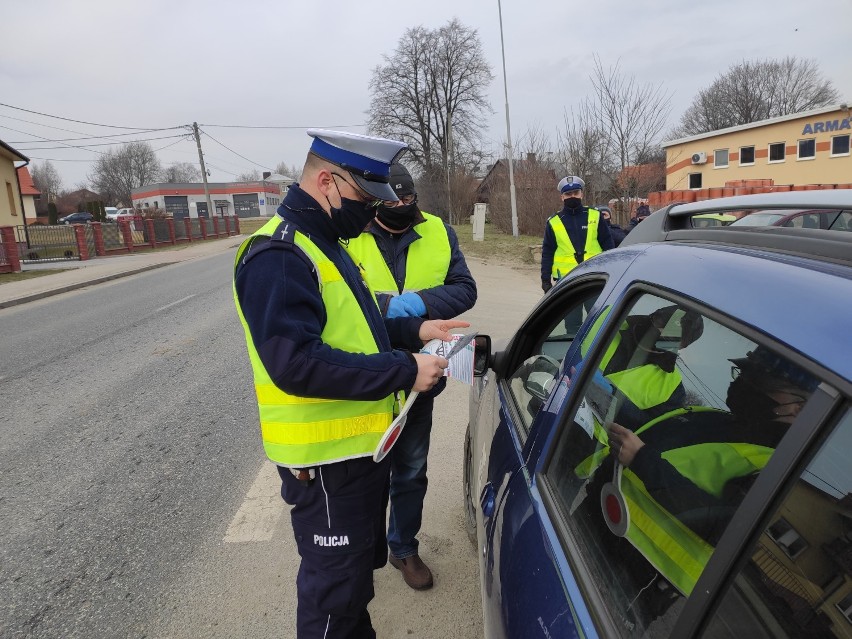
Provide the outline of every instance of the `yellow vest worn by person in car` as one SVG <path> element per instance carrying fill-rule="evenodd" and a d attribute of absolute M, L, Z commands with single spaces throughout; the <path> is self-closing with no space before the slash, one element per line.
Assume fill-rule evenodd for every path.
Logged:
<path fill-rule="evenodd" d="M 548 223 L 553 230 L 557 245 L 554 255 L 551 276 L 555 280 L 562 278 L 578 265 L 575 255 L 575 250 L 565 227 L 559 215 L 555 214 L 549 218 Z M 600 254 L 603 250 L 599 243 L 597 238 L 600 215 L 598 210 L 589 207 L 583 261 Z"/>
<path fill-rule="evenodd" d="M 393 419 L 396 399 L 393 394 L 376 401 L 339 400 L 301 397 L 289 394 L 277 387 L 270 377 L 261 361 L 240 305 L 234 283 L 234 299 L 245 334 L 249 356 L 253 372 L 264 448 L 270 460 L 281 466 L 301 468 L 372 455 L 384 432 Z M 379 352 L 375 339 L 355 296 L 334 263 L 305 235 L 291 227 L 290 232 L 294 245 L 306 255 L 314 265 L 327 318 L 321 334 L 322 341 L 333 348 L 355 353 L 375 354 Z M 235 270 L 255 235 L 269 237 L 286 230 L 286 222 L 276 216 L 240 245 L 235 258 Z"/>
<path fill-rule="evenodd" d="M 441 219 L 425 212 L 421 212 L 425 220 L 415 226 L 415 230 L 421 237 L 410 244 L 407 250 L 406 273 L 403 292 L 416 291 L 443 285 L 449 269 L 451 254 L 451 249 L 445 225 Z M 400 291 L 391 271 L 380 251 L 372 233 L 366 231 L 356 238 L 349 241 L 347 249 L 349 253 L 365 274 L 365 279 L 373 292 L 398 295 Z"/>
<path fill-rule="evenodd" d="M 645 364 L 621 371 L 614 371 L 603 376 L 609 381 L 639 409 L 646 410 L 668 401 L 683 380 L 678 368 L 669 373 L 655 364 Z M 610 310 L 609 306 L 598 317 L 581 344 L 581 355 L 585 360 L 592 341 L 597 335 Z M 615 337 L 608 346 L 598 367 L 600 371 L 604 371 L 621 343 L 621 331 L 628 326 L 624 322 Z"/>
<path fill-rule="evenodd" d="M 713 552 L 714 548 L 660 504 L 650 495 L 641 479 L 628 468 L 624 467 L 620 487 L 629 515 L 629 523 L 624 536 L 658 571 L 686 596 L 690 594 Z M 705 442 L 662 451 L 661 457 L 702 490 L 718 498 L 722 496 L 725 485 L 729 480 L 758 472 L 765 466 L 774 451 L 773 448 L 746 442 Z M 594 425 L 595 437 L 603 446 L 580 463 L 575 470 L 579 479 L 589 479 L 611 453 L 605 429 L 597 421 Z M 655 425 L 672 418 L 690 413 L 710 412 L 725 413 L 714 408 L 698 406 L 673 410 L 643 425 L 634 432 L 638 436 Z"/>

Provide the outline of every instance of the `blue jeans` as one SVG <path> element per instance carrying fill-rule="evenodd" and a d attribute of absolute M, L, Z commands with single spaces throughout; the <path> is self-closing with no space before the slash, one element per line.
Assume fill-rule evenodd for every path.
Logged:
<path fill-rule="evenodd" d="M 429 448 L 434 398 L 420 395 L 415 401 L 409 412 L 404 430 L 391 451 L 390 514 L 387 538 L 389 548 L 394 557 L 402 559 L 418 553 L 419 542 L 416 538 L 421 526 L 423 505 L 428 483 L 427 474 L 427 457 Z"/>

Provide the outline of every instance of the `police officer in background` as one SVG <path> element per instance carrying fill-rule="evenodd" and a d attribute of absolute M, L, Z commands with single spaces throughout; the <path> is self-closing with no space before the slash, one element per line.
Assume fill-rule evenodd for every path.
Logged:
<path fill-rule="evenodd" d="M 419 209 L 414 180 L 403 164 L 395 163 L 390 168 L 390 184 L 399 200 L 382 202 L 375 218 L 361 236 L 349 242 L 347 250 L 366 275 L 367 283 L 375 293 L 384 317 L 427 317 L 433 319 L 451 319 L 472 308 L 477 298 L 476 286 L 460 250 L 455 232 L 439 218 Z M 407 585 L 416 590 L 429 589 L 433 584 L 432 572 L 420 557 L 417 535 L 421 527 L 423 504 L 427 488 L 427 457 L 429 448 L 434 398 L 446 387 L 443 378 L 431 391 L 419 395 L 408 413 L 406 425 L 391 453 L 390 514 L 388 537 L 390 564 L 400 570 Z"/>
<path fill-rule="evenodd" d="M 449 329 L 468 325 L 458 321 L 427 321 L 417 317 L 383 319 L 373 295 L 339 241 L 357 237 L 374 215 L 379 202 L 397 199 L 388 182 L 390 163 L 407 148 L 400 142 L 334 131 L 307 130 L 314 139 L 303 170 L 301 183 L 290 188 L 275 217 L 240 246 L 235 259 L 234 297 L 245 332 L 257 399 L 263 443 L 267 456 L 278 466 L 282 498 L 292 506 L 291 519 L 301 562 L 297 578 L 297 633 L 299 638 L 376 637 L 366 607 L 374 595 L 372 571 L 387 563 L 385 527 L 390 459 L 375 463 L 371 457 L 398 407 L 402 390 L 428 391 L 442 378 L 447 359 L 418 353 L 422 344 L 432 338 L 450 339 Z"/>
<path fill-rule="evenodd" d="M 582 206 L 584 182 L 579 176 L 566 176 L 557 184 L 563 203 L 562 210 L 548 218 L 545 229 L 542 248 L 541 273 L 542 289 L 546 294 L 554 283 L 566 275 L 580 263 L 604 251 L 614 248 L 608 224 L 602 221 L 599 210 Z"/>

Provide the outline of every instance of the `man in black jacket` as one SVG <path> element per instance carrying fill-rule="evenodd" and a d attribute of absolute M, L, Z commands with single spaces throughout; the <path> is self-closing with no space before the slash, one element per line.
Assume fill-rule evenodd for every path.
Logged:
<path fill-rule="evenodd" d="M 349 243 L 348 250 L 364 272 L 385 317 L 424 317 L 430 319 L 451 319 L 472 308 L 477 298 L 476 286 L 460 250 L 454 230 L 435 216 L 420 210 L 413 178 L 403 165 L 396 163 L 390 167 L 390 184 L 399 200 L 385 202 L 378 207 L 377 215 L 363 234 Z M 390 514 L 388 537 L 390 563 L 400 571 L 407 585 L 416 590 L 429 589 L 433 584 L 433 574 L 420 557 L 417 535 L 421 527 L 423 504 L 427 488 L 427 458 L 429 447 L 434 399 L 446 385 L 442 379 L 430 392 L 420 394 L 409 411 L 405 429 L 394 446 L 391 456 Z"/>

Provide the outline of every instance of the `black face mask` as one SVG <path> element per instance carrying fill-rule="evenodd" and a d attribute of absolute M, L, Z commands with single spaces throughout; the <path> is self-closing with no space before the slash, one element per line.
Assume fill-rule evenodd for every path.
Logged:
<path fill-rule="evenodd" d="M 329 203 L 331 222 L 339 238 L 345 240 L 352 239 L 359 236 L 376 214 L 376 206 L 371 202 L 367 202 L 346 198 L 341 195 L 336 181 L 333 181 L 341 198 L 341 204 L 339 208 L 333 207 L 327 197 L 326 198 Z M 346 181 L 343 177 L 333 172 L 332 174 Z"/>
<path fill-rule="evenodd" d="M 581 208 L 582 204 L 581 198 L 575 197 L 567 197 L 563 202 L 565 207 L 570 209 L 574 209 Z"/>
<path fill-rule="evenodd" d="M 765 391 L 748 382 L 744 377 L 740 376 L 730 384 L 727 395 L 726 402 L 732 413 L 739 419 L 747 423 L 755 423 L 760 424 L 772 422 L 780 418 L 775 410 L 783 405 L 769 397 Z"/>
<path fill-rule="evenodd" d="M 377 218 L 382 224 L 392 230 L 403 231 L 410 227 L 416 216 L 419 208 L 416 201 L 408 205 L 401 205 L 394 207 L 389 207 L 382 205 L 378 206 Z"/>
<path fill-rule="evenodd" d="M 376 214 L 376 209 L 369 203 L 341 197 L 341 208 L 330 207 L 331 222 L 340 239 L 348 240 L 359 236 Z"/>

